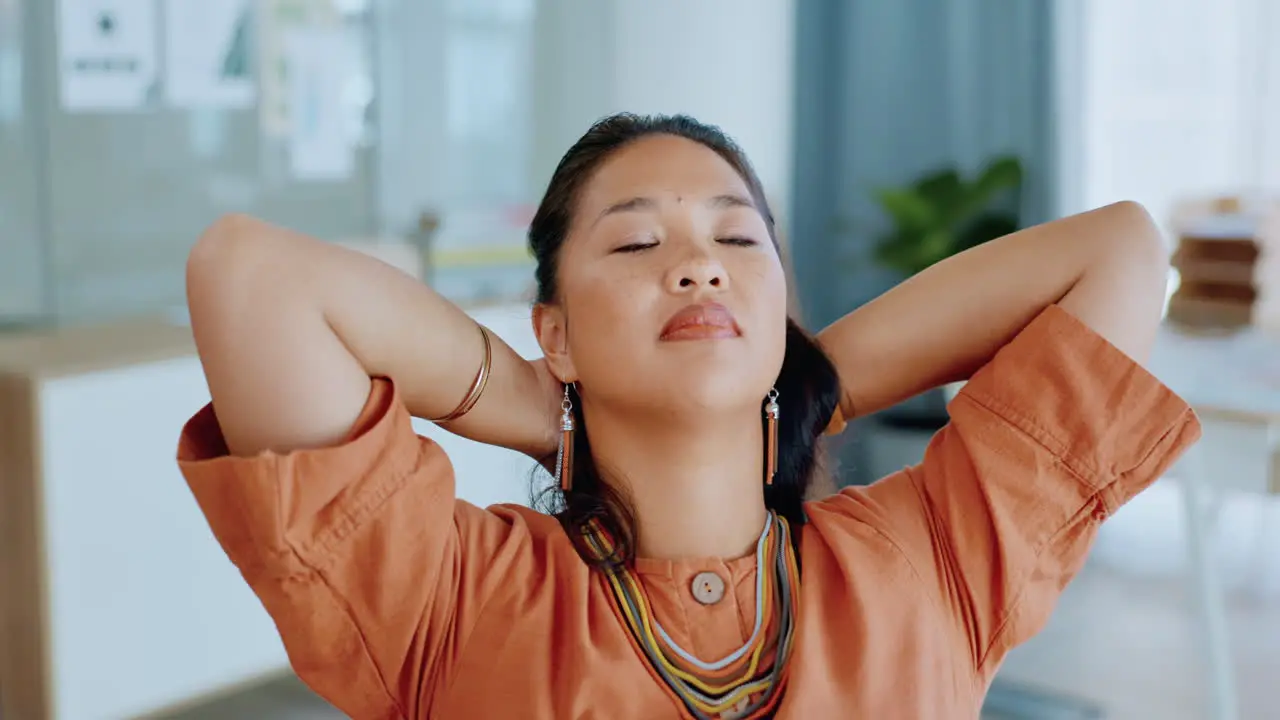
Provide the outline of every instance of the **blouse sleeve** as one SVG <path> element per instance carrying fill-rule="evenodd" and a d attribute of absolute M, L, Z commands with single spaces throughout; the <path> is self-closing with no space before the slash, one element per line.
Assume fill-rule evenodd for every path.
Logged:
<path fill-rule="evenodd" d="M 1062 590 L 1084 562 L 1102 520 L 1157 479 L 1200 434 L 1199 423 L 1188 405 L 1137 363 L 1059 306 L 1050 306 L 970 380 L 950 405 L 951 422 L 932 439 L 921 464 L 865 488 L 848 489 L 831 501 L 875 523 L 897 545 L 968 641 L 978 677 L 988 680 L 1009 649 L 1036 634 L 1046 622 Z"/>
<path fill-rule="evenodd" d="M 366 719 L 404 719 L 424 716 L 435 689 L 448 681 L 449 661 L 456 656 L 497 578 L 509 574 L 522 557 L 520 529 L 492 514 L 455 500 L 451 463 L 438 445 L 413 433 L 410 417 L 389 380 L 375 380 L 368 402 L 347 440 L 334 447 L 244 458 L 229 456 L 211 406 L 204 407 L 184 428 L 177 453 L 180 467 L 216 538 L 275 621 L 295 672 L 313 689 L 351 717 Z"/>

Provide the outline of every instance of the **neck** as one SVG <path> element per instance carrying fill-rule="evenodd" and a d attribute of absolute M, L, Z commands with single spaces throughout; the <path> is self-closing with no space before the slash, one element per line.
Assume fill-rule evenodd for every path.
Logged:
<path fill-rule="evenodd" d="M 719 557 L 730 560 L 753 552 L 766 516 L 762 487 L 764 441 L 759 410 L 739 411 L 716 417 L 699 416 L 696 422 L 675 422 L 670 415 L 638 419 L 634 411 L 614 413 L 602 408 L 590 408 L 587 413 L 592 450 L 605 481 L 618 484 L 632 504 L 637 529 L 637 557 L 664 559 Z"/>

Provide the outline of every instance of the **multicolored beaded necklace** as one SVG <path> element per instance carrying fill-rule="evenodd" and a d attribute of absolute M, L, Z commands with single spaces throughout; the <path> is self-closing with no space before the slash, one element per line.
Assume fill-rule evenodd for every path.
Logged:
<path fill-rule="evenodd" d="M 799 573 L 788 522 L 770 511 L 756 549 L 756 616 L 753 634 L 742 647 L 716 662 L 702 662 L 675 643 L 652 614 L 644 587 L 630 568 L 618 565 L 605 571 L 618 612 L 626 622 L 636 646 L 658 676 L 679 699 L 692 717 L 702 720 L 717 718 L 766 718 L 772 714 L 783 697 L 796 620 L 799 583 Z M 586 541 L 599 560 L 613 556 L 614 539 L 597 520 L 590 521 L 585 530 Z"/>

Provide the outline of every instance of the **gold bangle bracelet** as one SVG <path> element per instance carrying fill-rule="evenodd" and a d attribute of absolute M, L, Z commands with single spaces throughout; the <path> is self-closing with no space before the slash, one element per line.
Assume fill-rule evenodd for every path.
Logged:
<path fill-rule="evenodd" d="M 432 419 L 431 422 L 440 423 L 448 422 L 459 419 L 470 411 L 476 404 L 485 390 L 491 372 L 492 356 L 492 346 L 489 331 L 482 325 L 477 324 L 483 340 L 484 352 L 483 362 L 468 393 L 455 410 L 443 417 Z"/>

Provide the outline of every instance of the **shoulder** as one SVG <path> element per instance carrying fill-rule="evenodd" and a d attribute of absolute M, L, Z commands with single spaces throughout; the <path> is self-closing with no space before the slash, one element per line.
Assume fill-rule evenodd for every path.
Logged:
<path fill-rule="evenodd" d="M 824 557 L 847 573 L 867 572 L 872 568 L 878 568 L 882 578 L 885 573 L 897 580 L 914 580 L 920 577 L 896 536 L 894 524 L 899 508 L 887 506 L 883 498 L 863 486 L 844 488 L 823 499 L 811 501 L 805 504 L 807 520 L 802 537 L 805 561 Z M 909 490 L 910 481 L 905 470 L 878 481 L 876 485 L 893 484 Z"/>
<path fill-rule="evenodd" d="M 516 504 L 498 504 L 483 509 L 465 502 L 457 502 L 454 515 L 465 556 L 482 558 L 489 567 L 488 572 L 501 571 L 509 590 L 526 581 L 534 581 L 552 572 L 570 582 L 585 578 L 588 568 L 575 549 L 558 518 L 525 506 Z"/>
<path fill-rule="evenodd" d="M 558 518 L 523 505 L 512 503 L 495 504 L 483 509 L 465 502 L 459 502 L 457 512 L 463 521 L 467 518 L 484 518 L 489 521 L 494 519 L 515 530 L 530 544 L 552 548 L 558 551 L 567 548 L 572 550 L 572 546 Z"/>

